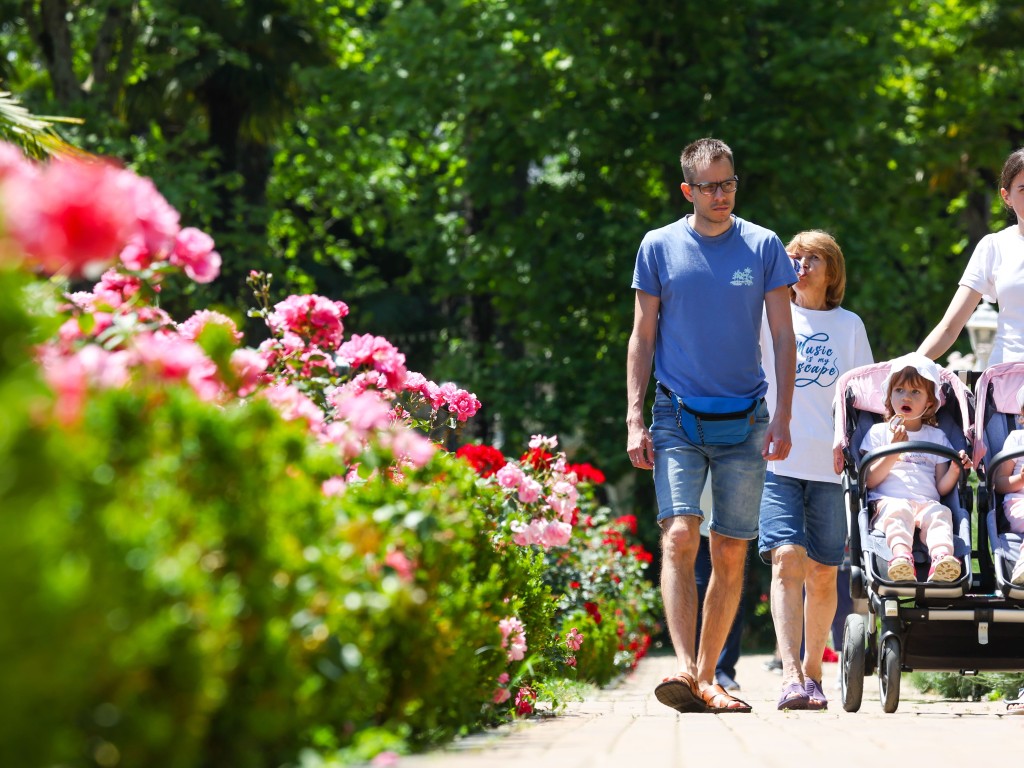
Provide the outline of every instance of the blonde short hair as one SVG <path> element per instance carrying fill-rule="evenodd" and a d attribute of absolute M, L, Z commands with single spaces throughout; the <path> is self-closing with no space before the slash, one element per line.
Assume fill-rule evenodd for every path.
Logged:
<path fill-rule="evenodd" d="M 826 306 L 832 310 L 841 304 L 845 294 L 846 279 L 845 260 L 841 249 L 832 235 L 822 230 L 808 230 L 795 234 L 786 247 L 787 252 L 799 251 L 818 255 L 825 263 L 829 279 L 825 298 Z M 790 287 L 791 299 L 795 297 L 795 291 Z"/>

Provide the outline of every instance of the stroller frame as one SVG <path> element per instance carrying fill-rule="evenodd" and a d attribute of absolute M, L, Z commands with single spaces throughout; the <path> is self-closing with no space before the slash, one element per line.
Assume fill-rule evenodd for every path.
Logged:
<path fill-rule="evenodd" d="M 929 442 L 914 441 L 883 447 L 859 457 L 859 445 L 871 424 L 882 420 L 885 393 L 872 392 L 869 382 L 879 383 L 889 371 L 889 363 L 878 363 L 851 370 L 838 380 L 835 409 L 836 445 L 843 450 L 842 484 L 848 524 L 853 610 L 845 622 L 841 663 L 841 688 L 844 711 L 855 712 L 862 705 L 864 678 L 877 671 L 883 712 L 892 713 L 898 708 L 902 671 L 956 671 L 966 675 L 984 671 L 1024 669 L 1024 605 L 1012 605 L 1002 596 L 985 589 L 990 580 L 991 564 L 984 527 L 971 523 L 975 500 L 966 472 L 962 472 L 956 488 L 941 500 L 953 513 L 955 552 L 963 567 L 960 579 L 952 582 L 927 582 L 922 579 L 927 570 L 927 552 L 915 533 L 915 568 L 919 582 L 891 582 L 887 576 L 884 537 L 871 529 L 872 508 L 867 502 L 866 467 L 878 458 L 902 451 L 929 452 L 957 462 L 959 449 L 975 454 L 973 435 L 974 395 L 959 376 L 940 367 L 940 405 L 937 416 L 955 450 Z M 980 533 L 977 549 L 973 546 L 972 531 Z"/>

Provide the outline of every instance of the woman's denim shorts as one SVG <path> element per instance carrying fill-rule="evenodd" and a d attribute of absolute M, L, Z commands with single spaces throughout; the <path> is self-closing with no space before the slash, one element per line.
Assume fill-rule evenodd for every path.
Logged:
<path fill-rule="evenodd" d="M 713 512 L 709 529 L 727 537 L 750 540 L 758 536 L 758 519 L 765 474 L 766 462 L 761 453 L 769 419 L 767 406 L 762 399 L 757 407 L 755 423 L 748 438 L 741 444 L 720 446 L 702 446 L 691 443 L 676 420 L 675 404 L 659 387 L 654 404 L 651 431 L 654 447 L 654 478 L 658 507 L 658 522 L 663 525 L 673 516 L 692 515 L 704 517 L 699 502 L 710 469 L 711 476 Z"/>
<path fill-rule="evenodd" d="M 839 483 L 804 480 L 767 472 L 761 506 L 759 542 L 759 552 L 763 561 L 770 564 L 772 550 L 784 545 L 802 546 L 810 559 L 827 566 L 837 566 L 843 563 L 847 529 L 843 490 Z"/>

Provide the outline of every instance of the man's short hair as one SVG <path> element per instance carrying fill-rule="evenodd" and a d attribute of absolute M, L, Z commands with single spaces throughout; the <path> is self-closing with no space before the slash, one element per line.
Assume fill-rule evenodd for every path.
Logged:
<path fill-rule="evenodd" d="M 734 163 L 732 151 L 728 145 L 717 139 L 707 137 L 696 140 L 685 147 L 681 154 L 680 160 L 684 181 L 691 183 L 699 169 L 706 168 L 714 162 L 723 158 L 727 159 L 734 168 Z"/>

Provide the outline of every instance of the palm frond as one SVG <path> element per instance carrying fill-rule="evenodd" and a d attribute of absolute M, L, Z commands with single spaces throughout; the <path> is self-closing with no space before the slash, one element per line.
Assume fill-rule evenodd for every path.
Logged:
<path fill-rule="evenodd" d="M 9 92 L 0 91 L 0 139 L 19 146 L 28 156 L 41 159 L 54 155 L 78 155 L 84 153 L 64 140 L 57 132 L 54 126 L 59 123 L 81 124 L 83 121 L 77 118 L 53 116 L 34 116 Z"/>

